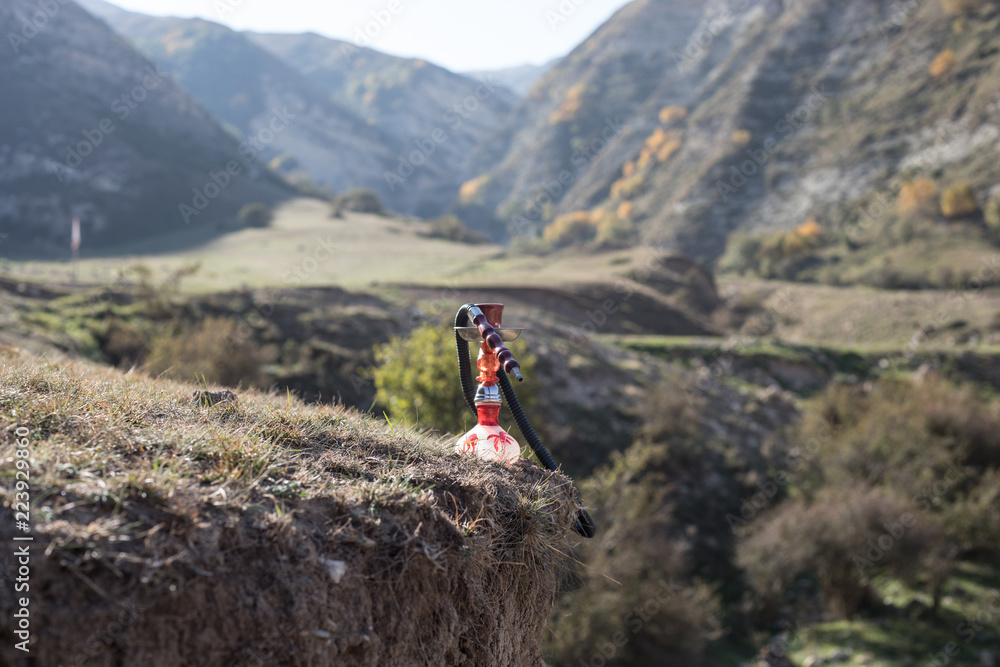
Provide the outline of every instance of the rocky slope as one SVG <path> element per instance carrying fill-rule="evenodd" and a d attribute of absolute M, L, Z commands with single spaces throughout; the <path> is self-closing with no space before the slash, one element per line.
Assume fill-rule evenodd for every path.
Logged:
<path fill-rule="evenodd" d="M 563 213 L 600 208 L 621 212 L 643 240 L 667 242 L 705 260 L 719 256 L 732 229 L 789 228 L 815 216 L 826 228 L 837 229 L 858 221 L 861 209 L 881 192 L 893 197 L 902 177 L 933 176 L 942 186 L 968 180 L 981 200 L 994 193 L 1000 176 L 997 159 L 1000 49 L 998 5 L 994 2 L 938 3 L 846 2 L 835 6 L 814 0 L 792 3 L 775 0 L 717 0 L 701 5 L 680 0 L 637 0 L 626 6 L 544 77 L 514 113 L 503 138 L 479 154 L 480 180 L 463 191 L 458 208 L 485 225 L 495 216 L 508 223 L 511 233 L 531 233 Z M 950 49 L 954 61 L 942 71 L 930 72 L 936 58 Z"/>
<path fill-rule="evenodd" d="M 0 59 L 0 87 L 4 101 L 0 108 L 0 233 L 6 234 L 8 247 L 33 246 L 37 251 L 53 243 L 68 244 L 72 216 L 80 216 L 86 245 L 96 247 L 131 237 L 148 236 L 194 224 L 209 224 L 233 215 L 247 201 L 273 202 L 292 192 L 252 160 L 241 160 L 238 143 L 198 104 L 162 72 L 74 2 L 58 3 L 48 14 L 28 0 L 11 0 L 0 5 L 0 29 L 10 48 Z M 180 206 L 191 209 L 186 217 Z"/>

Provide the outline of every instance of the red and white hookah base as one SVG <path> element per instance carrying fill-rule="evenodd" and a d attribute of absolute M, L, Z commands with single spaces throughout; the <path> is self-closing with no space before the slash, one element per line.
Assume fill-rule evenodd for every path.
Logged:
<path fill-rule="evenodd" d="M 509 463 L 520 457 L 521 449 L 520 444 L 499 425 L 498 417 L 502 401 L 496 373 L 501 363 L 486 341 L 483 341 L 477 361 L 479 375 L 476 379 L 480 384 L 475 395 L 478 423 L 459 440 L 456 446 L 456 451 L 463 454 L 472 454 L 482 459 L 499 461 Z M 500 326 L 498 313 L 492 326 Z"/>

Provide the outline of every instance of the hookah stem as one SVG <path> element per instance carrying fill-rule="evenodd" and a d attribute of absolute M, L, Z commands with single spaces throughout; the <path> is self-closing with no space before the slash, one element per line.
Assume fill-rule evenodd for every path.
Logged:
<path fill-rule="evenodd" d="M 502 365 L 497 372 L 498 383 L 521 433 L 540 461 L 548 470 L 557 471 L 558 467 L 551 455 L 535 433 L 521 407 L 508 377 Z M 475 390 L 472 378 L 468 343 L 456 330 L 456 343 L 461 383 L 464 397 L 471 410 L 476 414 L 475 397 Z M 580 508 L 573 530 L 585 538 L 592 538 L 596 532 L 596 527 L 588 511 Z M 468 326 L 468 308 L 474 304 L 465 304 L 458 312 L 455 319 L 455 328 Z"/>

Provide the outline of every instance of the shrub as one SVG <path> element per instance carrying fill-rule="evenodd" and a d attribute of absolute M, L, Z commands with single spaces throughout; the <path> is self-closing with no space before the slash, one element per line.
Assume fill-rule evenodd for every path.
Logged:
<path fill-rule="evenodd" d="M 271 208 L 262 203 L 254 203 L 243 206 L 238 214 L 239 221 L 245 226 L 257 228 L 266 228 L 273 222 L 274 214 Z"/>
<path fill-rule="evenodd" d="M 808 575 L 815 579 L 822 593 L 828 612 L 842 618 L 852 618 L 870 594 L 869 580 L 878 575 L 887 575 L 913 582 L 919 573 L 931 573 L 932 594 L 938 599 L 948 568 L 948 546 L 940 530 L 926 517 L 918 517 L 916 508 L 879 489 L 862 486 L 823 488 L 812 501 L 798 499 L 786 502 L 749 526 L 737 549 L 737 563 L 745 569 L 754 589 L 767 605 L 780 604 L 786 591 L 799 576 Z"/>
<path fill-rule="evenodd" d="M 573 120 L 582 106 L 584 95 L 586 91 L 586 84 L 578 83 L 569 88 L 563 101 L 557 109 L 550 114 L 549 121 L 552 124 L 565 123 Z"/>
<path fill-rule="evenodd" d="M 593 240 L 598 232 L 590 211 L 577 211 L 558 217 L 543 230 L 543 239 L 553 247 L 561 247 Z"/>
<path fill-rule="evenodd" d="M 904 214 L 912 212 L 921 212 L 936 215 L 938 210 L 938 190 L 930 179 L 923 178 L 903 183 L 897 198 L 897 206 L 899 213 Z"/>
<path fill-rule="evenodd" d="M 931 76 L 936 78 L 945 75 L 953 69 L 957 62 L 954 53 L 951 49 L 945 49 L 936 56 L 929 69 Z"/>
<path fill-rule="evenodd" d="M 985 221 L 988 227 L 993 230 L 1000 230 L 1000 195 L 998 195 L 990 200 L 986 206 L 984 212 Z"/>
<path fill-rule="evenodd" d="M 941 198 L 941 210 L 946 218 L 954 219 L 977 216 L 980 210 L 974 189 L 967 183 L 952 185 L 946 189 Z"/>
<path fill-rule="evenodd" d="M 710 590 L 690 577 L 690 560 L 684 532 L 671 510 L 663 468 L 669 456 L 665 445 L 634 445 L 584 484 L 582 492 L 593 507 L 592 513 L 603 518 L 601 533 L 581 548 L 580 559 L 585 569 L 578 573 L 580 587 L 563 597 L 550 622 L 551 632 L 546 651 L 553 665 L 595 664 L 592 656 L 610 653 L 604 646 L 617 633 L 625 634 L 627 641 L 616 646 L 608 665 L 702 664 L 705 643 L 716 636 L 718 605 Z"/>
<path fill-rule="evenodd" d="M 971 387 L 958 387 L 932 374 L 917 382 L 906 379 L 883 379 L 866 390 L 862 387 L 835 385 L 806 407 L 797 440 L 814 453 L 808 464 L 797 462 L 799 483 L 808 490 L 859 483 L 888 490 L 908 498 L 920 510 L 950 517 L 942 524 L 951 541 L 968 549 L 981 546 L 975 533 L 963 532 L 969 523 L 958 515 L 978 512 L 974 498 L 982 498 L 984 481 L 1000 467 L 1000 447 L 994 435 L 1000 428 L 1000 405 L 977 394 Z"/>
<path fill-rule="evenodd" d="M 658 117 L 661 124 L 668 125 L 677 121 L 682 120 L 686 117 L 687 113 L 686 108 L 676 105 L 672 105 L 661 108 Z"/>
<path fill-rule="evenodd" d="M 245 385 L 260 385 L 264 380 L 261 367 L 271 359 L 270 353 L 259 347 L 240 332 L 234 319 L 210 317 L 197 325 L 180 329 L 154 338 L 144 367 L 147 372 L 154 375 L 167 374 L 182 380 L 198 381 L 229 386 Z"/>
<path fill-rule="evenodd" d="M 483 194 L 486 188 L 492 182 L 492 177 L 488 174 L 484 174 L 465 182 L 460 186 L 459 193 L 459 200 L 462 205 L 483 204 Z"/>
<path fill-rule="evenodd" d="M 636 197 L 642 190 L 645 183 L 642 174 L 635 173 L 630 177 L 621 179 L 612 184 L 610 193 L 613 198 L 632 199 Z"/>
<path fill-rule="evenodd" d="M 378 403 L 386 408 L 392 419 L 407 424 L 421 424 L 445 432 L 462 433 L 476 422 L 462 395 L 455 353 L 455 340 L 451 322 L 422 326 L 412 331 L 408 337 L 395 337 L 388 342 L 375 348 L 376 367 L 373 373 Z M 526 382 L 516 388 L 519 401 L 529 414 L 535 401 L 537 385 Z M 526 376 L 533 376 L 536 360 L 529 354 L 518 353 L 516 356 Z M 470 344 L 473 378 L 476 374 L 475 357 L 478 352 L 475 344 Z M 513 425 L 505 405 L 501 415 L 501 425 Z"/>
<path fill-rule="evenodd" d="M 729 238 L 725 252 L 719 260 L 719 270 L 724 271 L 734 271 L 742 274 L 756 269 L 759 253 L 762 246 L 763 238 L 760 234 L 742 233 L 734 233 Z"/>
<path fill-rule="evenodd" d="M 986 4 L 987 0 L 941 0 L 942 7 L 947 14 L 955 16 L 969 15 L 974 13 L 980 8 Z"/>
<path fill-rule="evenodd" d="M 440 238 L 460 243 L 473 244 L 481 244 L 489 241 L 483 234 L 469 230 L 455 215 L 447 215 L 433 220 L 430 224 L 430 229 L 425 235 L 432 238 Z"/>
<path fill-rule="evenodd" d="M 752 136 L 748 130 L 743 129 L 739 129 L 732 132 L 731 139 L 736 146 L 740 147 L 744 147 L 750 143 Z"/>
<path fill-rule="evenodd" d="M 142 363 L 149 351 L 149 339 L 131 324 L 114 319 L 109 326 L 103 341 L 103 349 L 109 362 L 115 366 L 130 367 Z"/>
<path fill-rule="evenodd" d="M 386 212 L 378 194 L 367 189 L 355 188 L 336 196 L 333 200 L 331 213 L 333 217 L 340 217 L 346 211 L 381 215 Z"/>

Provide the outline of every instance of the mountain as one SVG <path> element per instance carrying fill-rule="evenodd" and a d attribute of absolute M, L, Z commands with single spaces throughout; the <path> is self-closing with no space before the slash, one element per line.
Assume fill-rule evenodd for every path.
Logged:
<path fill-rule="evenodd" d="M 555 58 L 542 65 L 527 64 L 495 70 L 464 72 L 465 75 L 473 78 L 480 79 L 491 77 L 501 84 L 520 96 L 526 95 L 533 84 L 545 74 L 559 59 Z"/>
<path fill-rule="evenodd" d="M 108 22 L 111 27 L 171 75 L 173 79 L 249 145 L 249 149 L 288 175 L 305 181 L 305 173 L 317 184 L 338 191 L 360 186 L 381 192 L 392 206 L 400 203 L 385 187 L 384 172 L 392 166 L 393 155 L 385 135 L 350 110 L 332 100 L 293 69 L 240 33 L 215 23 L 199 19 L 156 17 L 125 11 L 100 0 L 83 0 L 83 5 Z"/>
<path fill-rule="evenodd" d="M 253 200 L 271 203 L 292 194 L 288 188 L 253 161 L 242 158 L 239 143 L 162 71 L 73 2 L 56 3 L 50 11 L 29 0 L 8 0 L 0 5 L 0 30 L 11 49 L 0 58 L 0 86 L 4 102 L 0 106 L 0 233 L 7 234 L 6 245 L 40 247 L 68 242 L 72 216 L 80 217 L 86 246 L 99 247 L 129 238 L 148 236 L 194 224 L 207 224 L 233 216 L 240 206 Z"/>
<path fill-rule="evenodd" d="M 788 229 L 815 217 L 827 229 L 842 229 L 857 222 L 871 203 L 897 191 L 902 180 L 928 175 L 944 186 L 960 181 L 969 183 L 981 201 L 995 192 L 1000 179 L 996 112 L 1000 98 L 1000 18 L 996 1 L 976 0 L 900 4 L 884 0 L 849 0 L 835 5 L 819 1 L 747 0 L 692 3 L 685 0 L 633 0 L 542 78 L 515 110 L 505 130 L 475 157 L 482 173 L 463 188 L 456 208 L 481 227 L 504 221 L 515 234 L 537 232 L 558 217 L 582 210 L 616 218 L 617 235 L 668 245 L 704 260 L 719 256 L 733 230 Z"/>
<path fill-rule="evenodd" d="M 276 109 L 288 108 L 296 119 L 262 147 L 261 155 L 289 178 L 339 191 L 361 186 L 378 192 L 390 208 L 401 212 L 432 216 L 443 212 L 461 183 L 469 178 L 468 159 L 482 139 L 498 130 L 517 97 L 503 86 L 458 75 L 420 59 L 400 58 L 313 34 L 294 35 L 242 33 L 202 19 L 155 17 L 129 12 L 101 0 L 82 0 L 83 4 L 165 70 L 220 120 L 248 139 L 266 133 Z"/>
<path fill-rule="evenodd" d="M 439 213 L 463 181 L 469 178 L 469 156 L 501 127 L 517 100 L 517 96 L 505 87 L 499 77 L 473 77 L 460 75 L 421 59 L 397 57 L 312 33 L 302 34 L 252 34 L 248 36 L 300 73 L 337 103 L 349 108 L 393 139 L 393 149 L 397 154 L 394 170 L 398 175 L 408 170 L 398 156 L 405 158 L 423 180 L 396 184 L 405 195 L 419 189 L 424 191 L 423 200 L 412 201 L 411 212 L 427 215 Z M 427 153 L 425 165 L 415 164 L 413 150 Z M 440 142 L 431 138 L 437 128 L 445 132 Z M 427 147 L 432 145 L 434 155 L 429 154 Z"/>

